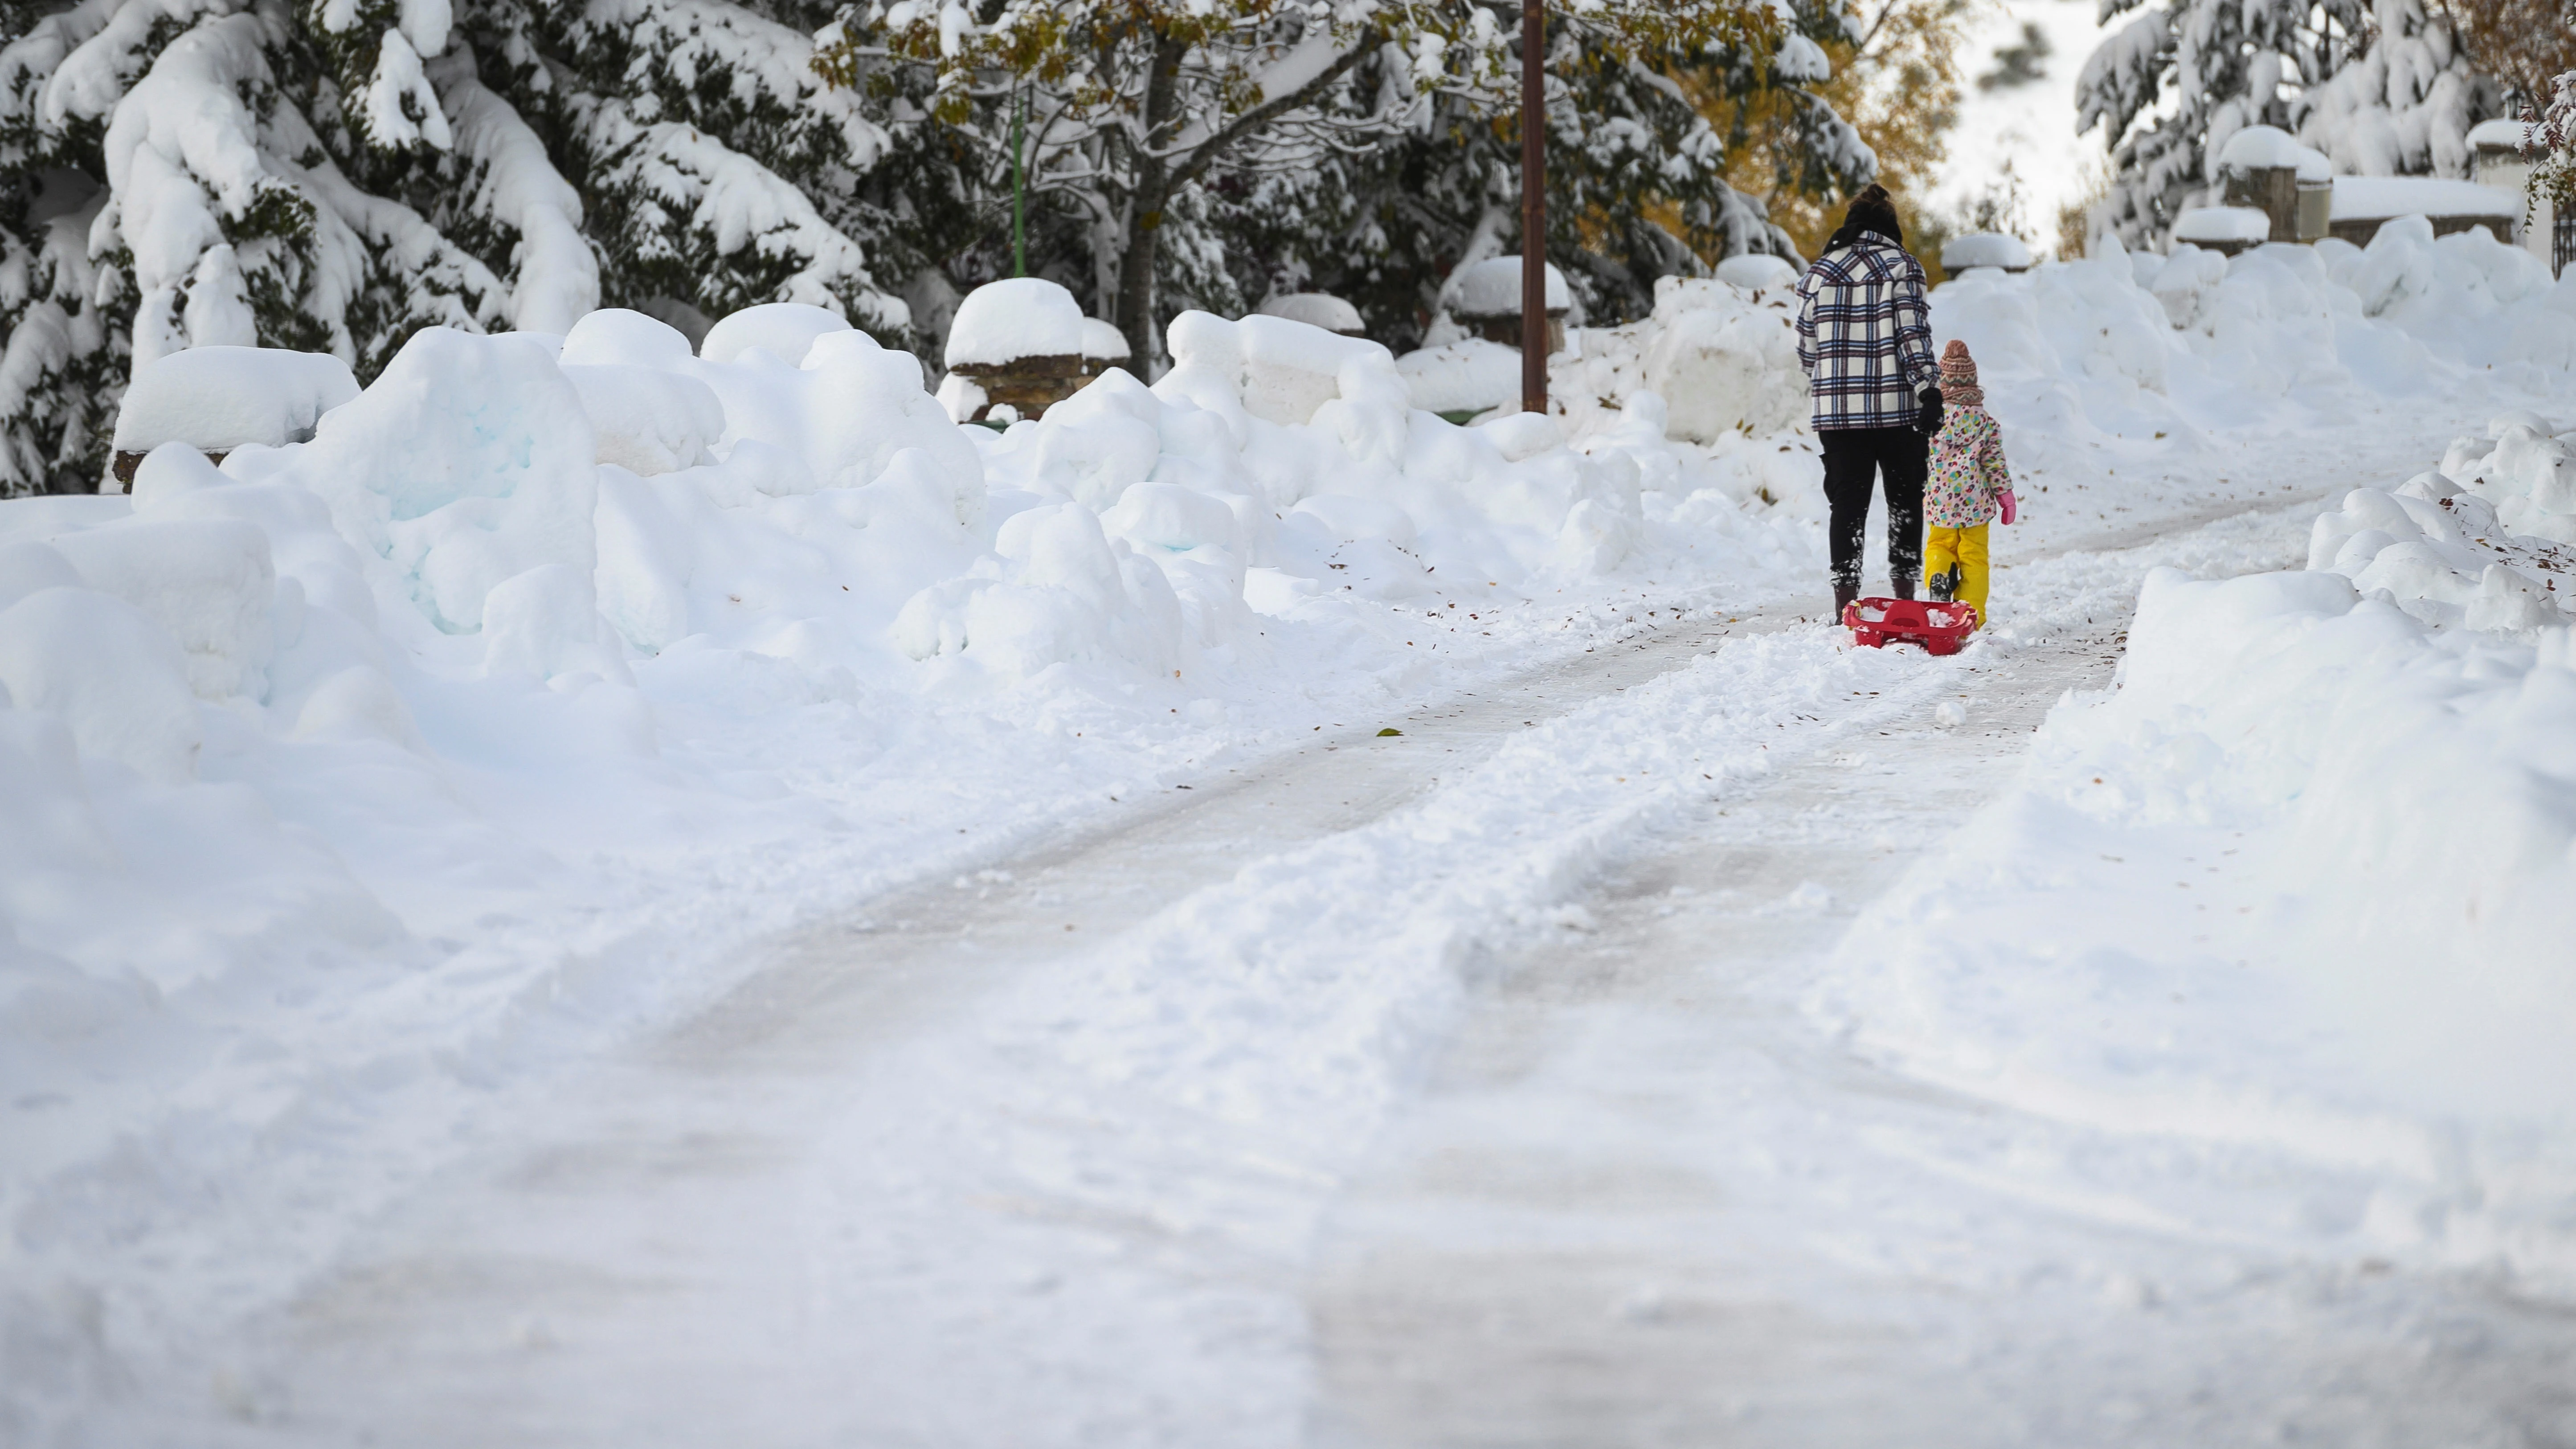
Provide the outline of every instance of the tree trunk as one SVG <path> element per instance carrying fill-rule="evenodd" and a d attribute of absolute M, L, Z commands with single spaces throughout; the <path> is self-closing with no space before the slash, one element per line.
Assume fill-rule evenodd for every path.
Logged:
<path fill-rule="evenodd" d="M 1148 79 L 1142 144 L 1139 151 L 1132 214 L 1120 276 L 1117 321 L 1129 344 L 1131 365 L 1141 380 L 1150 381 L 1159 354 L 1159 330 L 1155 327 L 1157 251 L 1164 210 L 1170 198 L 1172 167 L 1154 149 L 1168 141 L 1178 118 L 1178 71 L 1188 46 L 1165 35 L 1158 38 Z"/>

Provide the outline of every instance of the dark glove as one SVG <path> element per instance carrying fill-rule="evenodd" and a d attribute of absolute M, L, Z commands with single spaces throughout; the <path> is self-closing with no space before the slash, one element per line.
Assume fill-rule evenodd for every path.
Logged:
<path fill-rule="evenodd" d="M 1944 411 L 1942 395 L 1936 386 L 1926 386 L 1919 391 L 1918 400 L 1920 404 L 1919 425 L 1926 437 L 1937 434 L 1942 426 Z"/>

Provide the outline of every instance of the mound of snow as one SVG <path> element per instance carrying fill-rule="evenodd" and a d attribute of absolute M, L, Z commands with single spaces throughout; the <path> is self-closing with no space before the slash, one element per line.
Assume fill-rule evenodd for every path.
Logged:
<path fill-rule="evenodd" d="M 330 414 L 295 459 L 296 478 L 326 502 L 341 533 L 390 565 L 411 603 L 444 634 L 471 634 L 481 629 L 483 601 L 501 581 L 532 568 L 559 563 L 586 577 L 595 563 L 591 521 L 597 495 L 595 438 L 579 394 L 543 347 L 511 335 L 485 337 L 435 327 L 416 334 L 361 397 Z"/>
<path fill-rule="evenodd" d="M 2465 141 L 2473 149 L 2487 147 L 2508 147 L 2518 152 L 2530 145 L 2535 127 L 2531 122 L 2500 118 L 2480 122 L 2466 133 Z"/>
<path fill-rule="evenodd" d="M 1086 317 L 1082 325 L 1082 355 L 1086 361 L 1115 363 L 1127 361 L 1131 354 L 1131 349 L 1125 335 L 1115 325 L 1100 319 Z"/>
<path fill-rule="evenodd" d="M 819 307 L 796 303 L 773 303 L 748 308 L 725 317 L 710 327 L 700 346 L 699 355 L 710 363 L 732 363 L 756 348 L 791 366 L 801 366 L 818 338 L 853 330 L 850 323 L 835 313 Z"/>
<path fill-rule="evenodd" d="M 1517 316 L 1522 312 L 1522 259 L 1516 255 L 1490 258 L 1467 268 L 1455 278 L 1449 310 L 1459 316 L 1475 318 Z M 1551 264 L 1545 264 L 1545 307 L 1551 313 L 1569 310 L 1572 294 L 1561 272 Z"/>
<path fill-rule="evenodd" d="M 1792 431 L 1810 415 L 1807 386 L 1795 354 L 1794 295 L 1784 286 L 1758 290 L 1724 280 L 1666 277 L 1657 283 L 1655 310 L 1649 317 L 1620 328 L 1580 330 L 1566 354 L 1550 359 L 1551 401 L 1578 437 L 1625 426 L 1636 399 L 1652 396 L 1671 438 L 1705 444 Z M 1504 382 L 1503 358 L 1513 363 L 1506 399 L 1518 398 L 1517 351 L 1499 348 L 1503 357 L 1477 356 L 1488 386 Z M 1473 343 L 1442 350 L 1453 355 Z"/>
<path fill-rule="evenodd" d="M 1936 345 L 1962 337 L 1978 358 L 1990 406 L 2006 424 L 2080 437 L 2084 427 L 2133 436 L 2278 420 L 2282 403 L 2333 415 L 2371 397 L 2402 396 L 2465 379 L 2467 368 L 2514 367 L 2521 386 L 2549 386 L 2576 362 L 2576 286 L 2551 282 L 2537 259 L 2475 230 L 2435 239 L 2424 218 L 2385 224 L 2366 250 L 2331 238 L 2310 246 L 2264 243 L 2230 257 L 2182 242 L 2167 257 L 2128 253 L 2114 243 L 2083 261 L 2043 264 L 2022 275 L 1974 268 L 1934 291 L 1930 306 Z"/>
<path fill-rule="evenodd" d="M 2257 208 L 2236 206 L 2188 208 L 2178 216 L 2172 227 L 2172 235 L 2177 242 L 2203 243 L 2261 243 L 2269 238 L 2271 226 L 2269 214 Z"/>
<path fill-rule="evenodd" d="M 1347 418 L 1369 417 L 1373 426 L 1389 437 L 1399 430 L 1407 396 L 1391 355 L 1382 345 L 1364 339 L 1344 337 L 1307 324 L 1257 314 L 1229 324 L 1209 314 L 1192 312 L 1175 319 L 1166 333 L 1180 389 L 1194 388 L 1201 378 L 1222 379 L 1249 413 L 1274 423 L 1303 424 L 1331 403 L 1344 404 Z"/>
<path fill-rule="evenodd" d="M 1717 280 L 1748 291 L 1783 290 L 1794 287 L 1801 275 L 1801 269 L 1787 259 L 1772 255 L 1748 253 L 1724 259 L 1713 271 Z"/>
<path fill-rule="evenodd" d="M 139 367 L 121 402 L 112 444 L 118 452 L 143 453 L 174 440 L 207 452 L 222 453 L 247 444 L 277 446 L 310 438 L 321 415 L 359 395 L 349 367 L 330 355 L 241 346 L 201 346 L 174 352 Z"/>
<path fill-rule="evenodd" d="M 577 320 L 565 336 L 557 361 L 566 365 L 632 365 L 667 368 L 684 366 L 695 351 L 686 335 L 661 320 L 634 310 L 609 308 L 592 311 Z M 752 329 L 738 326 L 729 337 L 738 341 L 747 339 Z"/>
<path fill-rule="evenodd" d="M 156 783 L 171 786 L 194 779 L 203 733 L 185 659 L 160 623 L 119 598 L 84 588 L 39 589 L 0 611 L 0 683 L 14 708 L 52 717 L 68 729 L 82 756 L 117 763 Z"/>
<path fill-rule="evenodd" d="M 2330 215 L 2335 221 L 2411 217 L 2465 217 L 2519 219 L 2524 213 L 2523 198 L 2499 188 L 2462 180 L 2432 177 L 2344 176 L 2334 180 Z"/>
<path fill-rule="evenodd" d="M 1945 271 L 1954 273 L 1973 267 L 1993 267 L 2017 271 L 2031 266 L 2033 258 L 2028 246 L 2017 237 L 1998 233 L 1976 233 L 1953 238 L 1945 242 L 1941 254 L 1941 265 Z"/>
<path fill-rule="evenodd" d="M 1436 413 L 1481 412 L 1519 400 L 1523 367 L 1521 350 L 1481 338 L 1469 338 L 1439 347 L 1419 349 L 1395 360 L 1396 366 L 1407 387 L 1412 406 Z"/>
<path fill-rule="evenodd" d="M 1324 293 L 1299 293 L 1275 296 L 1263 302 L 1258 309 L 1261 314 L 1298 322 L 1347 336 L 1361 336 L 1365 331 L 1364 322 L 1356 307 L 1342 298 Z"/>
<path fill-rule="evenodd" d="M 2335 512 L 2318 516 L 2311 534 L 2308 569 L 2343 575 L 2366 595 L 2388 601 L 2423 624 L 2533 637 L 2536 632 L 2576 622 L 2576 466 L 2566 442 L 2548 435 L 2545 422 L 2526 412 L 2498 417 L 2490 447 L 2468 437 L 2455 440 L 2438 470 L 2420 474 L 2394 490 L 2355 489 Z"/>
<path fill-rule="evenodd" d="M 2217 159 L 2220 170 L 2240 172 L 2258 169 L 2294 169 L 2301 166 L 2309 150 L 2287 131 L 2272 126 L 2259 124 L 2241 128 L 2232 134 L 2221 148 Z"/>
<path fill-rule="evenodd" d="M 1078 357 L 1084 355 L 1086 320 L 1072 294 L 1059 284 L 1041 278 L 1025 277 L 1000 280 L 977 288 L 962 300 L 952 321 L 944 352 L 946 367 L 998 366 L 1033 357 Z"/>
<path fill-rule="evenodd" d="M 2576 737 L 2576 634 L 2562 623 L 2516 639 L 2430 626 L 2331 572 L 2276 572 L 2205 582 L 2162 568 L 2144 580 L 2116 693 L 2072 695 L 2049 715 L 2021 780 L 1974 818 L 1938 864 L 1863 913 L 1817 1005 L 1859 1050 L 1904 1073 L 2129 1144 L 2089 1163 L 2044 1168 L 2069 1193 L 2117 1189 L 2123 1210 L 2332 1256 L 2376 1255 L 2407 1270 L 2491 1273 L 2544 1297 L 2576 1292 L 2576 1236 L 2563 1208 L 2576 1189 L 2576 1063 L 2563 1046 L 2576 1024 L 2576 977 L 2564 968 L 2576 917 L 2576 800 L 2564 741 Z M 2295 1172 L 2341 1183 L 2345 1211 L 2284 1215 L 2274 1184 Z"/>

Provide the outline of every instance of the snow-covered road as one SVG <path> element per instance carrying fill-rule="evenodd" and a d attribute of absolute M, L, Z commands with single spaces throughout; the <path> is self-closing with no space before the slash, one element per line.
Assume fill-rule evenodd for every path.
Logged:
<path fill-rule="evenodd" d="M 2045 559 L 2021 574 L 2054 634 L 1953 674 L 1966 721 L 1863 730 L 1658 832 L 1599 881 L 1582 928 L 1524 943 L 1479 994 L 1428 1085 L 1327 1216 L 1311 1293 L 1317 1390 L 1307 1441 L 1318 1446 L 2013 1445 L 2459 1444 L 2561 1442 L 2576 1321 L 2481 1274 L 2406 1272 L 2387 1260 L 2312 1243 L 2259 1243 L 2103 1179 L 2196 1179 L 2210 1170 L 2188 1144 L 2020 1112 L 1871 1064 L 1812 1020 L 1812 993 L 1864 910 L 1928 857 L 1959 849 L 1957 827 L 2022 773 L 2030 735 L 2063 691 L 2107 686 L 2126 630 L 2122 570 L 2156 558 L 2213 573 L 2295 563 L 2303 512 L 2246 516 L 2115 556 Z M 2314 1164 L 2262 1162 L 2264 1216 L 2294 1220 L 2337 1174 Z M 2033 936 L 2064 935 L 2064 923 L 2029 922 Z"/>
<path fill-rule="evenodd" d="M 1954 661 L 1856 649 L 1796 599 L 1760 613 L 1641 616 L 1629 634 L 1425 707 L 1176 783 L 992 869 L 869 900 L 782 943 L 719 999 L 604 1061 L 499 1094 L 428 1179 L 354 1227 L 290 1296 L 125 1393 L 100 1432 L 189 1425 L 188 1443 L 972 1445 L 1585 1444 L 1882 1442 L 1889 1422 L 1920 1424 L 1919 1443 L 2216 1443 L 2391 1425 L 2392 1444 L 2556 1424 L 2548 1367 L 2576 1349 L 2576 1325 L 2478 1284 L 2248 1242 L 2053 1167 L 2108 1158 L 2152 1172 L 2157 1145 L 1930 1087 L 1856 1056 L 1812 999 L 1852 925 L 2018 773 L 2032 729 L 2062 693 L 2107 681 L 2141 575 L 2160 564 L 2216 576 L 2295 563 L 2320 501 L 2413 462 L 2425 440 L 2368 435 L 2231 466 L 2240 483 L 2017 533 L 1994 636 Z M 2250 1188 L 2258 1211 L 2305 1212 L 2312 1180 L 2293 1162 Z"/>

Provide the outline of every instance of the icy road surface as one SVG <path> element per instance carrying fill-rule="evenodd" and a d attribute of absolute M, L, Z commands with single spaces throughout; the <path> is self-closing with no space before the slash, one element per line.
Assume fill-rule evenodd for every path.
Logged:
<path fill-rule="evenodd" d="M 2348 466 L 2283 491 L 2298 507 L 2168 520 L 2001 572 L 1997 637 L 1953 661 L 1861 649 L 1789 608 L 1691 618 L 1397 721 L 1401 737 L 1322 733 L 1303 751 L 1197 781 L 1093 833 L 999 868 L 884 899 L 799 936 L 710 1010 L 521 1106 L 522 1119 L 366 1226 L 289 1304 L 246 1325 L 212 1387 L 235 1443 L 973 1445 L 1884 1444 L 1892 1424 L 1917 1443 L 2497 1442 L 2557 1422 L 2576 1321 L 2464 1283 L 2231 1243 L 2117 1194 L 2054 1191 L 2034 1160 L 2141 1150 L 1869 1069 L 1801 1014 L 1801 998 L 1850 917 L 2015 773 L 2030 729 L 2063 691 L 2107 682 L 2138 576 L 2161 562 L 2218 575 L 2297 562 L 2314 501 Z"/>

